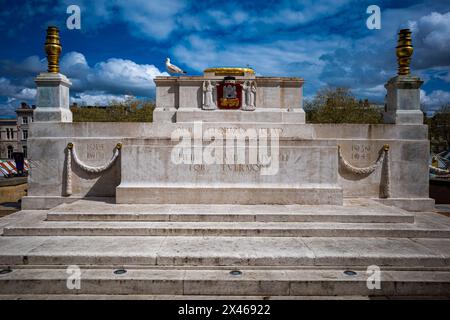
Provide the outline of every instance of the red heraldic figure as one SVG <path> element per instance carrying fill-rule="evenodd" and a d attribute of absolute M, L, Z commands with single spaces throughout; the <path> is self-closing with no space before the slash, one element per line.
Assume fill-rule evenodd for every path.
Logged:
<path fill-rule="evenodd" d="M 223 109 L 240 109 L 242 105 L 242 87 L 238 82 L 237 84 L 234 77 L 225 77 L 223 82 L 219 83 L 217 87 L 217 102 L 218 108 Z"/>

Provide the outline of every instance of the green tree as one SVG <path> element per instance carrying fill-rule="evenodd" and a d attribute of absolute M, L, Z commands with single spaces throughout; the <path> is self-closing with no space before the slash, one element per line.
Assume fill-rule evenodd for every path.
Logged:
<path fill-rule="evenodd" d="M 431 150 L 436 153 L 446 150 L 450 149 L 450 104 L 442 106 L 433 116 L 429 118 L 427 117 L 425 122 L 429 125 L 429 137 L 431 144 Z"/>
<path fill-rule="evenodd" d="M 152 122 L 152 118 L 154 107 L 154 103 L 148 100 L 138 99 L 131 97 L 123 101 L 112 100 L 107 107 L 93 106 L 71 107 L 74 122 Z"/>
<path fill-rule="evenodd" d="M 312 101 L 307 101 L 304 108 L 307 116 L 307 121 L 313 123 L 365 123 L 372 124 L 383 123 L 382 114 L 376 107 L 372 107 L 367 99 L 358 101 L 352 94 L 350 90 L 346 88 L 326 88 L 318 91 L 316 95 Z"/>

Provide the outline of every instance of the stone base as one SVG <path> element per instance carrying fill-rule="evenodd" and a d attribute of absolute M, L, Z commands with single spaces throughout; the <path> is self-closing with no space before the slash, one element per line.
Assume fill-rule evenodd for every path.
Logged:
<path fill-rule="evenodd" d="M 72 122 L 73 118 L 72 112 L 68 109 L 62 108 L 39 108 L 38 106 L 34 112 L 34 121 L 41 122 Z"/>
<path fill-rule="evenodd" d="M 423 114 L 420 108 L 420 86 L 424 83 L 419 77 L 408 75 L 403 76 L 396 76 L 388 81 L 385 86 L 387 90 L 386 103 L 386 111 L 384 118 L 385 123 L 406 124 L 423 124 Z"/>
<path fill-rule="evenodd" d="M 343 199 L 342 190 L 340 187 L 331 185 L 327 187 L 323 186 L 299 187 L 274 187 L 254 186 L 248 187 L 238 186 L 234 187 L 190 186 L 183 187 L 177 186 L 159 186 L 132 184 L 122 184 L 117 187 L 116 192 L 116 203 L 129 204 L 245 204 L 249 205 L 260 204 L 295 204 L 316 205 L 320 204 L 335 205 L 343 205 Z"/>
<path fill-rule="evenodd" d="M 37 94 L 36 99 L 37 103 L 37 107 L 34 113 L 34 122 L 72 122 L 72 114 L 69 108 L 69 88 L 71 84 L 67 77 L 62 74 L 56 73 L 41 73 L 36 77 L 35 81 L 37 85 Z"/>
<path fill-rule="evenodd" d="M 416 110 L 397 110 L 395 114 L 389 113 L 385 113 L 384 116 L 384 122 L 387 123 L 394 123 L 400 125 L 423 124 L 423 115 L 422 111 Z"/>
<path fill-rule="evenodd" d="M 435 203 L 434 199 L 428 198 L 396 198 L 380 199 L 376 198 L 375 200 L 385 205 L 390 206 L 394 206 L 405 210 L 417 212 L 430 212 L 434 211 L 434 207 Z"/>
<path fill-rule="evenodd" d="M 173 122 L 192 122 L 196 121 L 213 122 L 233 123 L 237 122 L 242 123 L 268 123 L 292 123 L 305 124 L 305 113 L 302 109 L 296 110 L 284 110 L 277 108 L 273 108 L 255 109 L 254 111 L 234 110 L 225 110 L 221 109 L 209 110 L 204 110 L 196 108 L 188 109 L 169 109 L 158 108 L 154 110 L 153 119 L 154 121 Z"/>

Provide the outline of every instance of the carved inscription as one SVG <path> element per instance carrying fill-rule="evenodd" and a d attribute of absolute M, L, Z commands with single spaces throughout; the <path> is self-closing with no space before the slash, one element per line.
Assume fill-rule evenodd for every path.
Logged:
<path fill-rule="evenodd" d="M 105 156 L 105 151 L 104 153 L 105 148 L 103 144 L 91 143 L 89 144 L 87 144 L 86 155 L 86 159 L 89 160 L 104 160 Z"/>
<path fill-rule="evenodd" d="M 371 160 L 371 146 L 366 144 L 352 144 L 351 153 L 351 159 L 357 161 L 364 161 Z"/>
<path fill-rule="evenodd" d="M 219 166 L 220 169 L 224 172 L 246 173 L 253 172 L 260 172 L 262 165 L 258 164 L 232 164 L 230 165 L 224 164 Z M 189 165 L 189 171 L 191 171 L 199 173 L 204 173 L 208 170 L 206 165 L 197 164 L 195 165 Z"/>

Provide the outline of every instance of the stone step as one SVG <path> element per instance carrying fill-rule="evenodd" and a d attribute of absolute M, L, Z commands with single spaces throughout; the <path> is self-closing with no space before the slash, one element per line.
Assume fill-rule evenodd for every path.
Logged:
<path fill-rule="evenodd" d="M 3 230 L 4 236 L 238 236 L 293 237 L 405 237 L 428 238 L 450 238 L 450 227 L 437 225 L 427 226 L 408 223 L 331 223 L 309 222 L 187 222 L 143 222 L 139 221 L 131 222 L 67 221 L 39 221 L 41 222 L 29 223 L 25 222 L 7 225 Z"/>
<path fill-rule="evenodd" d="M 208 205 L 212 203 L 217 204 L 238 204 L 247 205 L 290 204 L 321 205 L 342 205 L 343 201 L 343 193 L 342 189 L 339 185 L 331 183 L 311 183 L 303 185 L 275 185 L 259 183 L 247 184 L 222 184 L 215 186 L 210 184 L 196 185 L 180 185 L 176 183 L 157 185 L 143 183 L 139 182 L 123 182 L 116 189 L 116 203 L 121 204 L 202 204 Z"/>
<path fill-rule="evenodd" d="M 90 201 L 79 201 L 73 204 L 63 205 L 49 211 L 47 221 L 162 221 L 185 222 L 318 222 L 367 223 L 414 223 L 413 215 L 397 208 L 379 205 L 370 207 L 366 206 L 337 206 L 327 205 L 317 206 L 295 205 L 150 205 L 146 204 L 136 205 L 97 203 Z"/>
<path fill-rule="evenodd" d="M 78 294 L 12 294 L 0 295 L 0 300 L 372 300 L 374 297 L 362 296 L 346 296 L 342 297 L 338 296 L 241 296 L 237 295 L 233 296 L 225 295 L 156 295 L 134 294 L 118 295 L 120 294 Z M 398 296 L 394 298 L 403 300 L 413 298 L 422 300 L 426 299 L 433 300 L 440 299 L 445 300 L 449 299 L 445 297 L 427 296 Z M 380 296 L 374 299 L 384 300 L 389 299 L 393 297 L 386 297 Z"/>
<path fill-rule="evenodd" d="M 28 268 L 24 269 L 14 269 L 9 273 L 0 275 L 0 295 L 30 294 L 44 294 L 48 295 L 59 294 L 124 295 L 128 294 L 153 295 L 182 295 L 193 296 L 197 295 L 248 296 L 332 296 L 450 296 L 450 271 L 413 271 L 389 270 L 381 272 L 381 289 L 369 289 L 367 285 L 368 275 L 365 269 L 355 269 L 356 275 L 351 276 L 344 274 L 345 269 L 322 269 L 318 268 L 294 270 L 279 270 L 249 269 L 242 270 L 242 275 L 232 275 L 229 270 L 187 269 L 172 270 L 160 269 L 129 269 L 123 274 L 114 274 L 113 269 L 103 269 L 81 268 L 81 276 L 80 289 L 67 289 L 68 275 L 66 268 Z"/>
<path fill-rule="evenodd" d="M 68 236 L 62 237 L 30 236 L 28 237 L 0 237 L 0 265 L 7 266 L 34 265 L 97 265 L 101 266 L 130 265 L 170 267 L 206 266 L 210 267 L 233 266 L 288 267 L 311 266 L 362 266 L 377 265 L 381 267 L 409 267 L 430 268 L 445 267 L 450 265 L 450 239 L 410 239 L 388 238 L 302 238 L 280 237 L 160 237 L 116 236 L 110 237 Z"/>

